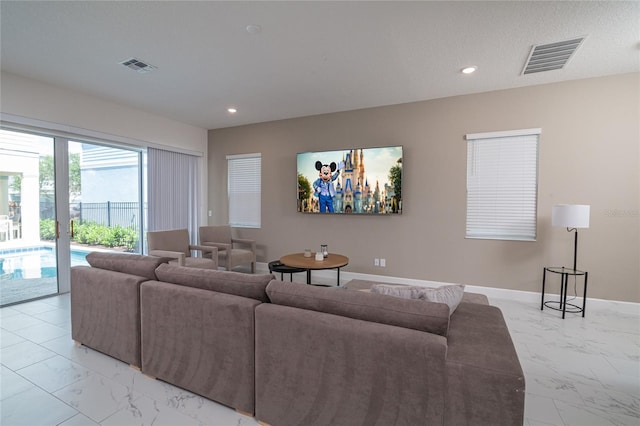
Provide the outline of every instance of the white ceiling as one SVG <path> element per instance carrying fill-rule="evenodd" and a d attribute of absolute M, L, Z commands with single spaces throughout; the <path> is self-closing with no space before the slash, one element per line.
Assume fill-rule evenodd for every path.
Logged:
<path fill-rule="evenodd" d="M 1 70 L 79 91 L 207 129 L 431 99 L 561 81 L 640 71 L 640 2 L 503 1 L 383 2 L 275 2 L 153 1 L 105 2 L 83 1 L 38 2 L 1 0 Z M 533 45 L 561 41 L 586 34 L 587 38 L 565 69 L 523 76 L 521 72 Z M 133 56 L 158 67 L 153 73 L 139 74 L 118 63 Z M 478 71 L 470 77 L 459 72 L 464 66 L 477 65 Z M 262 30 L 254 35 L 246 31 L 247 25 L 259 25 Z M 239 109 L 234 116 L 225 110 L 232 105 Z"/>

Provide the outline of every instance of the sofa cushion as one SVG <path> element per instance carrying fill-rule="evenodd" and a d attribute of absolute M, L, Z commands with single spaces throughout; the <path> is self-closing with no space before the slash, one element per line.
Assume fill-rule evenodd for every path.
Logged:
<path fill-rule="evenodd" d="M 386 284 L 376 284 L 371 287 L 371 292 L 409 299 L 414 299 L 447 304 L 449 307 L 449 315 L 453 313 L 462 299 L 464 292 L 464 285 L 447 285 L 436 288 L 432 288 L 417 286 L 396 285 Z"/>
<path fill-rule="evenodd" d="M 403 299 L 385 295 L 319 287 L 284 282 L 273 280 L 267 287 L 267 293 L 272 303 L 343 316 L 351 318 L 397 326 L 433 333 L 446 337 L 449 324 L 449 309 L 446 304 L 417 300 Z"/>
<path fill-rule="evenodd" d="M 266 286 L 275 277 L 271 274 L 259 275 L 255 275 L 237 272 L 183 267 L 166 264 L 162 264 L 156 269 L 156 273 L 158 280 L 171 283 L 250 298 L 264 302 L 268 302 L 268 298 L 265 291 Z"/>
<path fill-rule="evenodd" d="M 161 264 L 168 262 L 170 258 L 165 258 L 126 253 L 102 252 L 91 252 L 86 257 L 88 264 L 93 267 L 108 270 L 125 273 L 142 277 L 152 280 L 156 280 L 155 270 Z"/>

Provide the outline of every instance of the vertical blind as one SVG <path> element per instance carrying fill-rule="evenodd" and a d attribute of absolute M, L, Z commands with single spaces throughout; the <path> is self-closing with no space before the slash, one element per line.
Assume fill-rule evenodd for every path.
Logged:
<path fill-rule="evenodd" d="M 147 154 L 148 170 L 148 231 L 179 229 L 188 229 L 192 245 L 197 242 L 198 229 L 200 225 L 199 221 L 200 191 L 199 158 L 192 155 L 152 148 L 148 148 Z"/>
<path fill-rule="evenodd" d="M 244 227 L 259 228 L 261 225 L 261 153 L 254 154 L 234 155 L 227 156 L 228 170 L 228 193 L 229 215 L 229 225 L 237 227 Z"/>
<path fill-rule="evenodd" d="M 538 143 L 540 128 L 526 130 L 467 135 L 467 209 L 466 232 L 467 238 L 520 240 L 536 240 L 537 205 Z"/>

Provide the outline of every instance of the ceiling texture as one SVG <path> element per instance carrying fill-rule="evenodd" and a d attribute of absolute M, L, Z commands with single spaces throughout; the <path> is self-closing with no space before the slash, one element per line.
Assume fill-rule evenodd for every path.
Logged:
<path fill-rule="evenodd" d="M 640 1 L 614 1 L 411 1 L 350 2 L 316 1 L 282 2 L 150 1 L 0 1 L 0 63 L 2 70 L 126 105 L 206 129 L 210 129 L 511 88 L 640 71 Z M 534 45 L 563 41 L 583 36 L 587 37 L 563 69 L 523 75 L 522 71 Z M 158 68 L 141 74 L 120 64 L 131 57 Z M 467 75 L 460 72 L 466 66 L 477 66 L 477 72 Z M 233 115 L 226 110 L 233 106 L 239 111 Z"/>

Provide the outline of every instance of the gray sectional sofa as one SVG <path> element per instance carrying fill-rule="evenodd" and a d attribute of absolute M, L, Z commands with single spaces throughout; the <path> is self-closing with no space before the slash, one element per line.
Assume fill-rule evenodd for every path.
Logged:
<path fill-rule="evenodd" d="M 466 294 L 452 316 L 445 304 L 342 289 L 318 287 L 278 281 L 271 275 L 256 275 L 171 266 L 161 259 L 134 255 L 103 253 L 88 255 L 91 267 L 72 267 L 72 337 L 76 341 L 141 368 L 143 372 L 236 409 L 270 425 L 522 425 L 524 410 L 524 375 L 500 309 L 486 304 L 486 298 Z"/>

